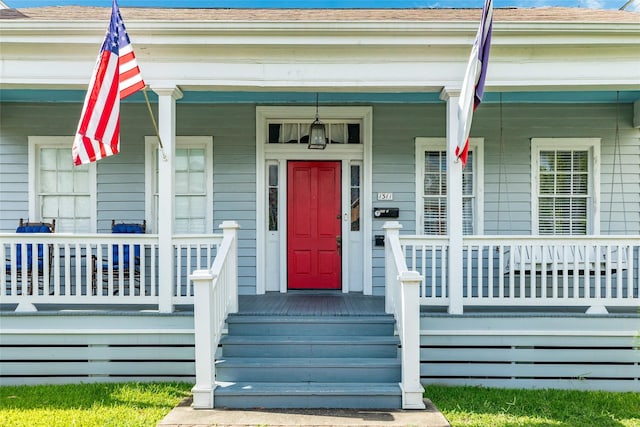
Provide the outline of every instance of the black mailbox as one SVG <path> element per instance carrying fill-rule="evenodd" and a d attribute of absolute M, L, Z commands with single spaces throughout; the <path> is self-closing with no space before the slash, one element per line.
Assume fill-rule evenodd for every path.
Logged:
<path fill-rule="evenodd" d="M 373 211 L 374 218 L 398 218 L 399 216 L 399 208 L 374 208 Z"/>
<path fill-rule="evenodd" d="M 385 236 L 383 235 L 375 235 L 375 246 L 378 247 L 382 247 L 384 246 Z"/>

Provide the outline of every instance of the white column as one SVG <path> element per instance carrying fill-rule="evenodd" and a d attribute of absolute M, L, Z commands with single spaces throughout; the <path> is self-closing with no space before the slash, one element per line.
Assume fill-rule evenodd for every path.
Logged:
<path fill-rule="evenodd" d="M 158 250 L 159 262 L 159 312 L 172 312 L 173 283 L 175 274 L 173 270 L 174 264 L 172 242 L 173 231 L 174 201 L 175 144 L 176 138 L 176 100 L 182 98 L 182 93 L 179 88 L 175 87 L 152 88 L 158 95 L 158 116 L 159 132 L 166 156 L 165 160 L 160 152 L 159 161 L 158 190 L 158 230 L 159 246 Z"/>
<path fill-rule="evenodd" d="M 455 158 L 454 154 L 458 136 L 458 122 L 457 109 L 460 90 L 444 87 L 439 97 L 446 102 L 446 122 L 447 154 L 446 158 L 447 196 L 447 227 L 449 239 L 448 278 L 450 303 L 447 311 L 451 314 L 463 314 L 463 308 L 463 235 L 462 230 L 463 226 L 462 215 L 462 163 Z"/>

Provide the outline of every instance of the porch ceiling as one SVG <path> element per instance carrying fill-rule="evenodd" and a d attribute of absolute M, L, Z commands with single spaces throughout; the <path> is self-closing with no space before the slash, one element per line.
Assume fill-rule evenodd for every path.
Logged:
<path fill-rule="evenodd" d="M 287 92 L 259 91 L 255 92 L 227 91 L 193 91 L 183 90 L 184 97 L 177 102 L 183 104 L 205 103 L 222 104 L 234 103 L 307 105 L 315 102 L 315 92 Z M 341 92 L 322 92 L 319 100 L 320 104 L 363 104 L 386 103 L 441 103 L 438 92 L 369 92 L 365 93 Z M 618 98 L 616 91 L 537 91 L 535 92 L 502 92 L 502 102 L 507 103 L 615 103 Z M 85 90 L 19 89 L 0 89 L 0 102 L 77 103 L 82 103 L 86 94 Z M 631 103 L 640 99 L 640 90 L 629 90 L 619 92 L 619 103 Z M 487 92 L 483 100 L 486 103 L 500 103 L 500 92 Z M 137 93 L 123 102 L 139 103 L 145 102 L 143 94 Z M 152 91 L 147 91 L 151 101 L 157 102 L 157 95 Z"/>

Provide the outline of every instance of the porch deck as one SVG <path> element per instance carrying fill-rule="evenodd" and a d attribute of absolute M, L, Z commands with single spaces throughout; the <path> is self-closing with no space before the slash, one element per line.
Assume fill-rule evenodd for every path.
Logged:
<path fill-rule="evenodd" d="M 371 296 L 359 294 L 349 294 L 333 291 L 329 292 L 317 291 L 298 291 L 287 293 L 269 293 L 262 295 L 239 295 L 239 314 L 252 315 L 280 315 L 303 316 L 362 316 L 381 315 L 385 314 L 384 296 Z"/>
<path fill-rule="evenodd" d="M 352 293 L 348 294 L 337 291 L 296 291 L 288 293 L 273 292 L 260 295 L 242 295 L 238 297 L 239 308 L 238 315 L 266 315 L 315 316 L 366 316 L 385 315 L 384 303 L 384 296 L 372 296 Z M 40 314 L 55 312 L 95 314 L 126 314 L 133 315 L 137 313 L 151 315 L 157 314 L 154 305 L 134 304 L 108 305 L 92 304 L 44 304 L 40 305 L 36 303 Z M 193 312 L 193 305 L 175 305 L 173 313 L 166 313 L 167 317 L 173 314 L 185 315 Z M 0 303 L 0 313 L 7 314 L 15 313 L 16 304 L 10 304 Z"/>

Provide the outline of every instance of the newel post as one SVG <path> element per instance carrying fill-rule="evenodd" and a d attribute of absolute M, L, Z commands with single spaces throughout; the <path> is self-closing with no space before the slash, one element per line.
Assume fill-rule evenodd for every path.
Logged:
<path fill-rule="evenodd" d="M 195 370 L 196 382 L 192 389 L 193 399 L 192 407 L 197 408 L 214 408 L 215 370 L 213 363 L 215 352 L 214 344 L 213 317 L 213 283 L 214 277 L 208 269 L 194 271 L 190 277 L 194 287 L 194 330 L 195 352 Z"/>
<path fill-rule="evenodd" d="M 397 239 L 399 238 L 399 233 L 403 226 L 398 221 L 389 221 L 384 223 L 383 228 L 385 235 L 384 241 L 385 243 L 384 249 L 385 253 L 385 310 L 387 314 L 394 314 L 394 304 L 393 299 L 394 291 L 392 288 L 393 284 L 397 282 L 397 270 L 395 264 L 390 242 L 392 238 Z"/>
<path fill-rule="evenodd" d="M 424 390 L 420 382 L 420 286 L 423 277 L 416 271 L 406 271 L 401 273 L 400 278 L 402 313 L 402 357 L 402 381 L 400 385 L 402 392 L 402 409 L 425 409 L 423 398 Z"/>
<path fill-rule="evenodd" d="M 225 221 L 218 227 L 223 230 L 223 241 L 231 237 L 232 242 L 227 262 L 229 298 L 228 313 L 238 313 L 238 267 L 237 263 L 238 255 L 238 229 L 240 228 L 238 223 L 234 221 Z"/>

